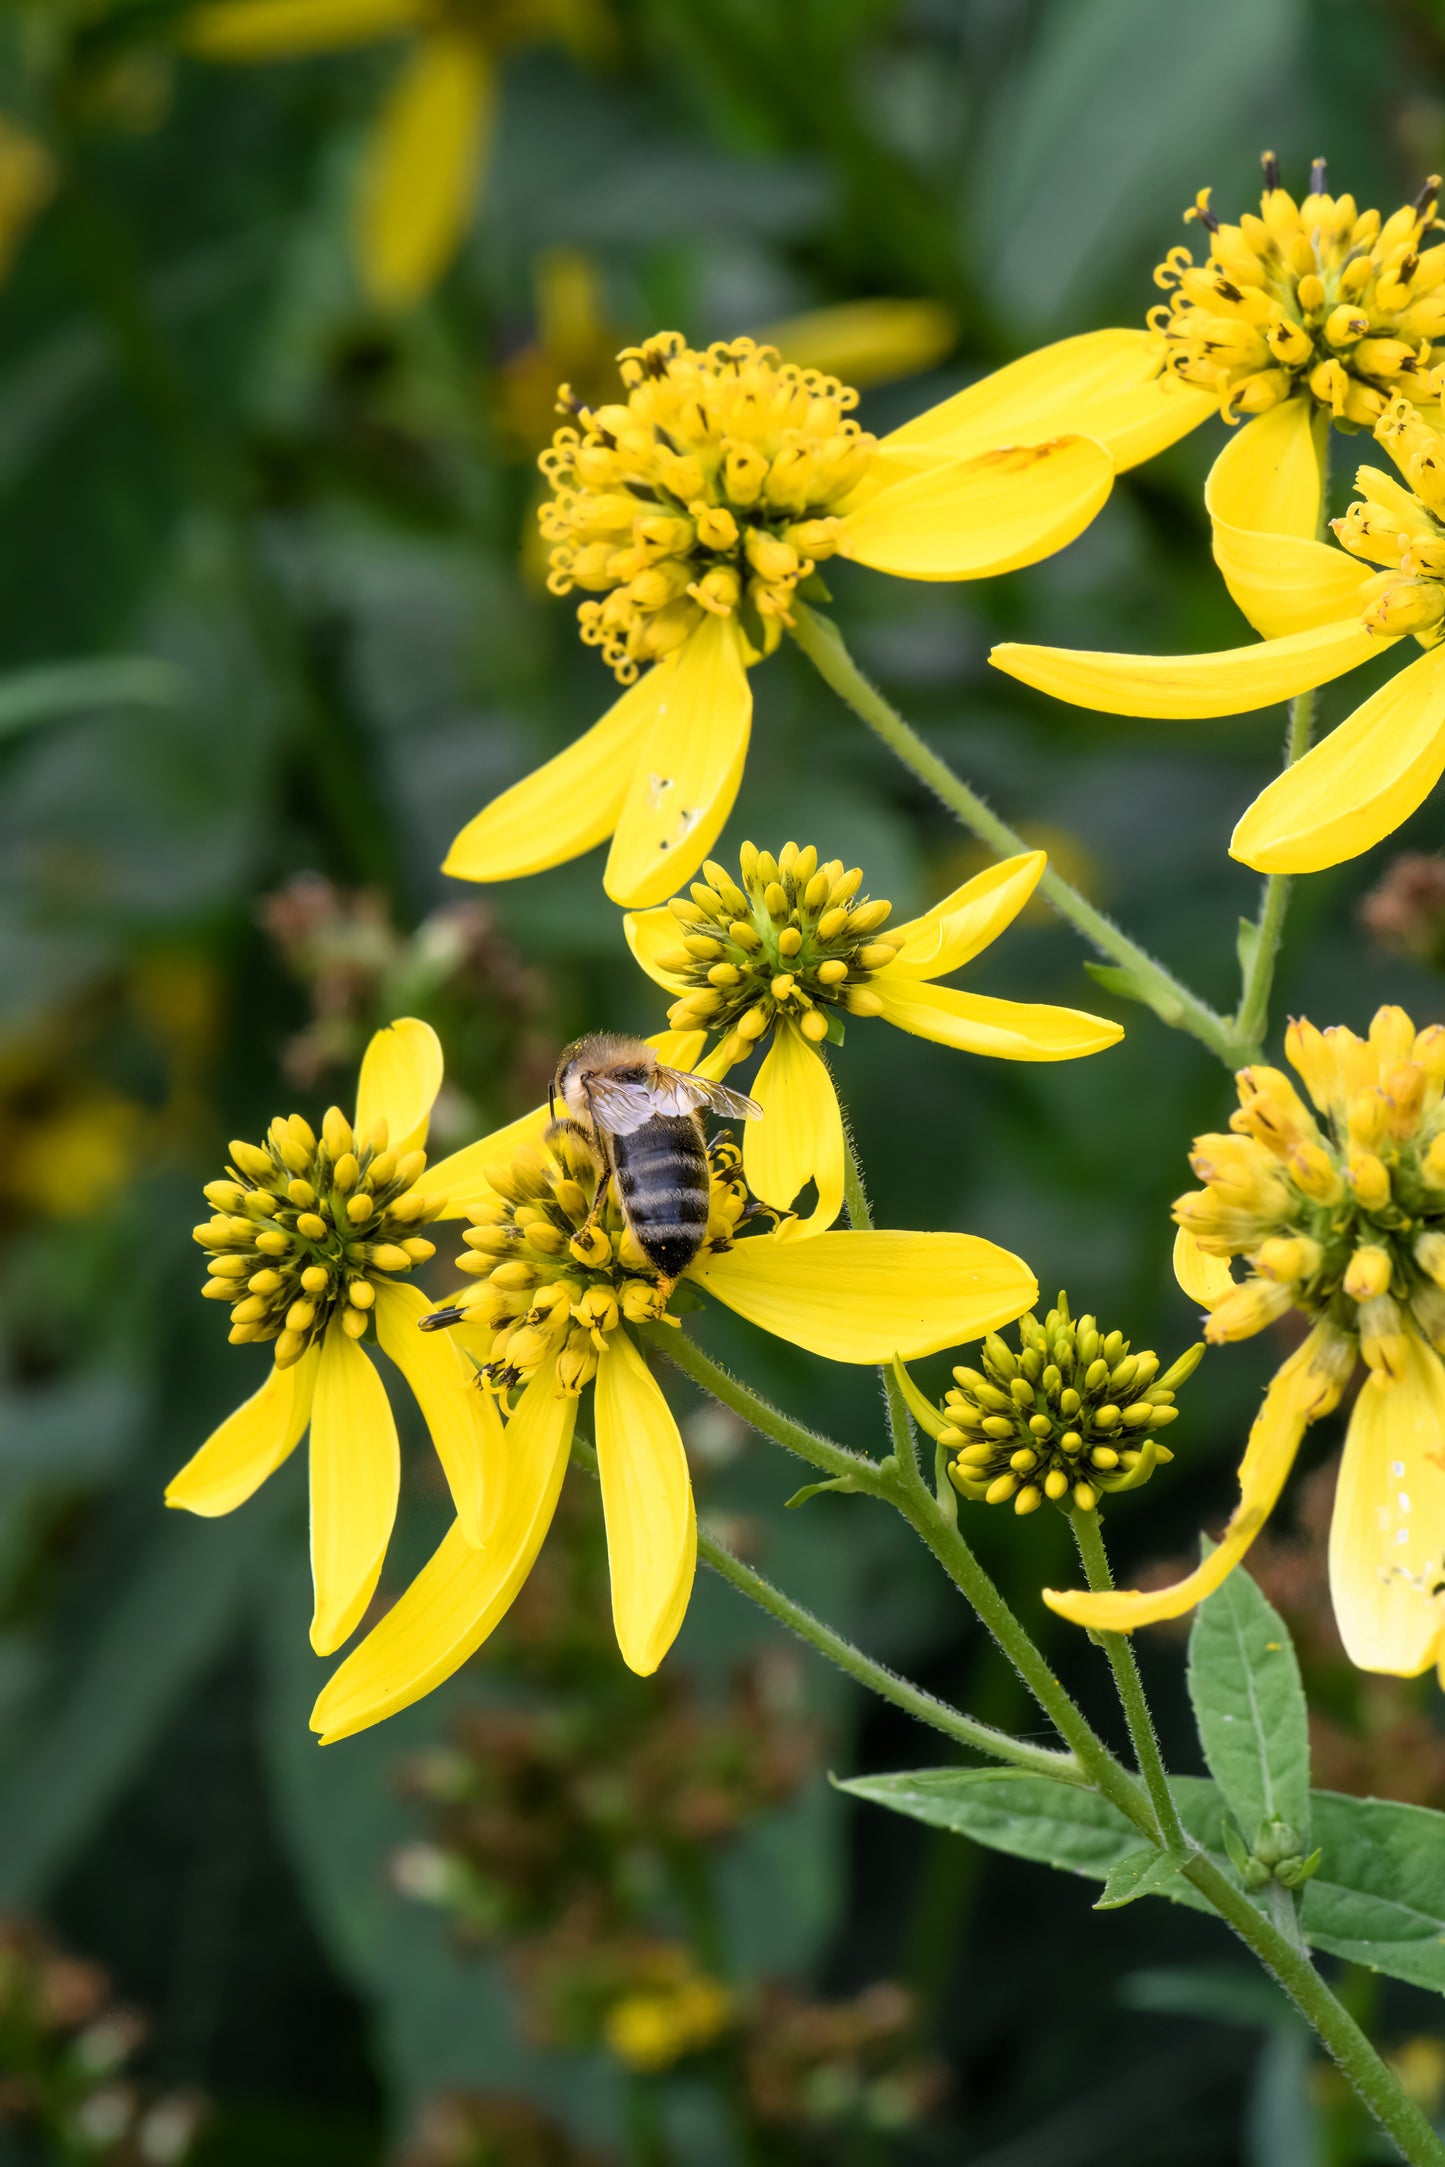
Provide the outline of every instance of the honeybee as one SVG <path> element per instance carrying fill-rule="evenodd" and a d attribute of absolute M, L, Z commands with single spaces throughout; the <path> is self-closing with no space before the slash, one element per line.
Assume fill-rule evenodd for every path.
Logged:
<path fill-rule="evenodd" d="M 755 1101 L 710 1080 L 661 1065 L 653 1048 L 639 1038 L 598 1033 L 574 1041 L 561 1055 L 550 1096 L 553 1110 L 560 1104 L 596 1150 L 605 1175 L 611 1177 L 627 1226 L 663 1282 L 670 1287 L 696 1258 L 705 1237 L 709 1213 L 710 1175 L 701 1115 L 704 1108 L 728 1118 L 757 1119 L 764 1111 Z"/>

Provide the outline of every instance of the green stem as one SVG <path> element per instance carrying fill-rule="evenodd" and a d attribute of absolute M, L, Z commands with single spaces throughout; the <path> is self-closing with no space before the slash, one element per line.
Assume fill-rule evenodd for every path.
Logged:
<path fill-rule="evenodd" d="M 1027 851 L 1031 847 L 943 762 L 858 669 L 832 620 L 795 601 L 793 636 L 827 683 L 967 829 L 1003 857 Z M 1190 1032 L 1232 1070 L 1243 1064 L 1235 1024 L 1210 1008 L 1049 866 L 1040 878 L 1039 891 L 1098 951 L 1131 973 L 1142 997 L 1167 1024 Z"/>
<path fill-rule="evenodd" d="M 905 1474 L 921 1482 L 914 1432 L 906 1404 L 890 1364 L 879 1370 L 887 1412 L 893 1452 Z M 873 1225 L 859 1162 L 851 1134 L 845 1125 L 844 1199 L 851 1227 L 861 1230 L 871 1230 Z"/>
<path fill-rule="evenodd" d="M 1270 873 L 1266 879 L 1261 906 L 1242 983 L 1240 1003 L 1234 1021 L 1234 1030 L 1246 1061 L 1257 1057 L 1267 1030 L 1270 995 L 1292 887 L 1291 875 Z M 1317 693 L 1312 688 L 1291 701 L 1284 767 L 1286 771 L 1310 749 Z"/>
<path fill-rule="evenodd" d="M 860 1490 L 881 1495 L 878 1463 L 839 1444 L 806 1427 L 773 1406 L 707 1354 L 681 1330 L 667 1325 L 637 1325 L 638 1336 L 708 1393 L 739 1416 L 744 1422 L 814 1467 L 830 1475 L 853 1479 Z"/>
<path fill-rule="evenodd" d="M 1126 1635 L 1101 1630 L 1091 1636 L 1103 1647 L 1113 1672 L 1117 1690 L 1139 1769 L 1153 1805 L 1160 1843 L 1171 1853 L 1183 1855 L 1190 1849 L 1170 1788 L 1133 1648 Z M 1070 1516 L 1088 1584 L 1097 1593 L 1114 1587 L 1098 1513 L 1074 1508 Z"/>
<path fill-rule="evenodd" d="M 890 1671 L 802 1607 L 705 1533 L 698 1533 L 698 1554 L 713 1571 L 859 1684 L 962 1745 L 1037 1774 L 1079 1785 L 1086 1780 L 1075 1757 L 1028 1743 L 966 1715 Z"/>

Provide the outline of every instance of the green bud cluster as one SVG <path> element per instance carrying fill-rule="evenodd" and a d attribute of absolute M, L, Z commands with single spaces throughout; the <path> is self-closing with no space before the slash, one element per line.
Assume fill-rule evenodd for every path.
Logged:
<path fill-rule="evenodd" d="M 233 1140 L 228 1178 L 205 1185 L 214 1216 L 193 1229 L 193 1238 L 209 1255 L 205 1296 L 231 1303 L 231 1342 L 274 1341 L 277 1366 L 292 1365 L 316 1341 L 337 1311 L 348 1337 L 365 1337 L 378 1284 L 432 1257 L 435 1248 L 418 1230 L 442 1211 L 444 1198 L 429 1198 L 414 1186 L 426 1166 L 425 1150 L 389 1150 L 386 1122 L 379 1120 L 361 1135 L 334 1106 L 326 1115 L 320 1139 L 300 1115 L 276 1117 L 262 1146 Z"/>
<path fill-rule="evenodd" d="M 1017 1354 L 995 1333 L 981 1347 L 981 1368 L 958 1366 L 953 1371 L 956 1384 L 943 1401 L 943 1424 L 937 1433 L 954 1486 L 968 1499 L 1011 1504 L 1020 1515 L 1035 1511 L 1046 1499 L 1092 1511 L 1102 1492 L 1136 1488 L 1174 1455 L 1158 1441 L 1158 1433 L 1176 1419 L 1175 1393 L 1195 1369 L 1205 1349 L 1198 1342 L 1160 1376 L 1158 1355 L 1149 1351 L 1134 1354 L 1120 1332 L 1102 1333 L 1092 1315 L 1072 1320 L 1064 1293 L 1042 1323 L 1032 1313 L 1020 1319 Z"/>
<path fill-rule="evenodd" d="M 1222 1831 L 1226 1850 L 1246 1889 L 1258 1891 L 1273 1881 L 1290 1891 L 1299 1888 L 1318 1871 L 1323 1851 L 1318 1848 L 1305 1857 L 1302 1838 L 1292 1825 L 1277 1818 L 1262 1823 L 1250 1850 L 1232 1822 L 1226 1819 Z"/>

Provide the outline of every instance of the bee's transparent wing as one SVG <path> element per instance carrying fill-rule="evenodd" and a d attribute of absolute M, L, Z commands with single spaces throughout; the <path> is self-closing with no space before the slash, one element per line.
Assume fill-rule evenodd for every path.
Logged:
<path fill-rule="evenodd" d="M 720 1084 L 690 1073 L 659 1067 L 653 1090 L 655 1110 L 663 1113 L 680 1114 L 708 1109 L 727 1118 L 757 1119 L 762 1117 L 763 1109 L 753 1100 Z"/>
<path fill-rule="evenodd" d="M 649 1080 L 630 1080 L 602 1074 L 587 1077 L 583 1086 L 594 1121 L 599 1128 L 614 1135 L 629 1135 L 658 1114 L 689 1110 L 664 1102 Z"/>

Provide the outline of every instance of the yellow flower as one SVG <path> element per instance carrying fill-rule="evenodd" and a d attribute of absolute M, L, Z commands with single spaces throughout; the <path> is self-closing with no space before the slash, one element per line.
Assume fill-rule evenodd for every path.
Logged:
<path fill-rule="evenodd" d="M 1407 636 L 1427 650 L 1265 789 L 1235 827 L 1231 855 L 1263 872 L 1306 872 L 1336 864 L 1373 846 L 1413 814 L 1445 769 L 1445 646 L 1445 419 L 1397 398 L 1374 427 L 1409 486 L 1371 465 L 1357 470 L 1358 498 L 1332 526 L 1341 547 L 1275 535 L 1250 563 L 1236 556 L 1233 590 L 1245 613 L 1268 636 L 1253 646 L 1189 656 L 1136 656 L 1003 644 L 990 657 L 997 667 L 1033 687 L 1081 706 L 1122 714 L 1186 718 L 1237 713 L 1293 697 L 1334 679 Z M 1360 562 L 1385 568 L 1372 576 Z"/>
<path fill-rule="evenodd" d="M 489 882 L 539 872 L 613 839 L 603 884 L 615 901 L 637 908 L 659 903 L 701 865 L 727 818 L 741 778 L 751 725 L 750 667 L 778 645 L 796 592 L 834 555 L 906 578 L 952 580 L 987 576 L 1037 561 L 1070 542 L 1092 518 L 1113 484 L 1110 453 L 1082 434 L 1019 446 L 989 405 L 972 433 L 963 424 L 946 446 L 927 440 L 928 415 L 879 442 L 852 419 L 856 393 L 743 338 L 696 353 L 669 332 L 621 354 L 625 402 L 586 408 L 564 386 L 559 404 L 573 417 L 541 461 L 555 494 L 540 512 L 556 594 L 581 589 L 580 628 L 629 689 L 583 738 L 486 807 L 455 841 L 444 868 L 456 877 Z M 1144 395 L 1172 406 L 1155 384 Z"/>
<path fill-rule="evenodd" d="M 424 296 L 451 263 L 472 214 L 492 135 L 499 55 L 507 45 L 554 33 L 586 43 L 596 32 L 589 0 L 497 0 L 483 8 L 455 4 L 455 0 L 211 0 L 188 15 L 184 35 L 186 46 L 202 58 L 224 62 L 261 62 L 348 48 L 410 33 L 414 42 L 366 152 L 357 213 L 356 252 L 368 289 L 380 303 L 405 307 Z"/>
<path fill-rule="evenodd" d="M 441 1049 L 429 1025 L 404 1018 L 374 1036 L 361 1067 L 355 1123 L 332 1107 L 317 1137 L 301 1116 L 277 1117 L 263 1146 L 234 1142 L 227 1177 L 206 1187 L 215 1215 L 194 1230 L 211 1266 L 204 1294 L 232 1304 L 231 1342 L 273 1341 L 274 1367 L 260 1390 L 225 1420 L 168 1486 L 166 1503 L 211 1518 L 242 1505 L 288 1456 L 310 1424 L 311 1553 L 316 1595 L 311 1640 L 318 1654 L 332 1653 L 354 1631 L 374 1592 L 395 1517 L 399 1486 L 398 1440 L 384 1385 L 361 1343 L 371 1338 L 402 1372 L 425 1417 L 452 1492 L 464 1541 L 480 1542 L 489 1490 L 495 1492 L 502 1446 L 499 1418 L 455 1346 L 423 1336 L 416 1326 L 429 1305 L 398 1278 L 435 1253 L 419 1227 L 458 1208 L 448 1196 L 445 1161 L 419 1190 L 429 1114 L 443 1075 Z"/>
<path fill-rule="evenodd" d="M 765 1114 L 744 1129 L 744 1172 L 754 1193 L 776 1209 L 787 1210 L 810 1179 L 818 1186 L 817 1224 L 830 1226 L 842 1205 L 844 1167 L 843 1121 L 827 1066 L 817 1050 L 829 1038 L 841 1043 L 844 1018 L 877 1017 L 915 1035 L 970 1052 L 1015 1060 L 1054 1061 L 1101 1051 L 1122 1037 L 1121 1026 L 1073 1009 L 1007 1001 L 935 984 L 973 959 L 1009 925 L 1028 900 L 1047 862 L 1043 851 L 1022 854 L 979 873 L 919 918 L 885 931 L 892 905 L 862 894 L 863 873 L 788 842 L 777 858 L 742 844 L 739 882 L 711 860 L 687 897 L 623 921 L 635 957 L 654 982 L 678 996 L 668 1014 L 674 1032 L 720 1034 L 702 1070 L 714 1079 L 767 1046 L 751 1092 Z"/>
<path fill-rule="evenodd" d="M 55 192 L 58 182 L 57 166 L 51 154 L 38 139 L 4 116 L 0 116 L 0 279 L 7 277 L 27 231 Z"/>
<path fill-rule="evenodd" d="M 536 1559 L 558 1499 L 582 1392 L 590 1382 L 617 1637 L 624 1661 L 641 1676 L 655 1671 L 682 1625 L 695 1571 L 696 1523 L 687 1462 L 675 1420 L 630 1330 L 663 1315 L 669 1297 L 620 1214 L 590 1145 L 570 1122 L 538 1130 L 530 1118 L 458 1155 L 451 1204 L 468 1194 L 472 1221 L 460 1265 L 472 1284 L 433 1320 L 454 1330 L 495 1392 L 518 1395 L 506 1422 L 503 1487 L 488 1491 L 480 1550 L 456 1524 L 403 1596 L 338 1670 L 319 1697 L 311 1722 L 327 1743 L 366 1727 L 423 1697 L 466 1661 L 506 1613 Z M 982 1239 L 959 1234 L 840 1230 L 789 1240 L 786 1228 L 758 1232 L 733 1143 L 715 1142 L 707 1239 L 685 1277 L 748 1321 L 830 1361 L 870 1365 L 959 1343 L 1019 1314 L 1033 1299 L 1036 1284 L 1023 1262 Z"/>
<path fill-rule="evenodd" d="M 1331 1529 L 1329 1567 L 1334 1609 L 1347 1653 L 1361 1669 L 1412 1676 L 1445 1659 L 1445 1197 L 1445 1026 L 1418 1031 L 1402 1009 L 1379 1010 L 1364 1041 L 1342 1027 L 1320 1032 L 1303 1020 L 1290 1025 L 1287 1056 L 1307 1087 L 1313 1113 L 1283 1071 L 1262 1067 L 1243 1070 L 1230 1132 L 1196 1138 L 1190 1164 L 1204 1185 L 1177 1202 L 1176 1271 L 1183 1287 L 1207 1308 L 1206 1338 L 1217 1343 L 1251 1336 L 1294 1309 L 1311 1328 L 1269 1386 L 1240 1469 L 1241 1497 L 1221 1544 L 1182 1583 L 1155 1592 L 1045 1593 L 1051 1608 L 1088 1627 L 1122 1630 L 1180 1615 L 1217 1587 L 1250 1546 L 1280 1493 L 1307 1425 L 1336 1407 L 1361 1355 L 1368 1370 L 1350 1419 Z M 1251 1275 L 1236 1283 L 1227 1260 L 1245 1256 Z"/>
<path fill-rule="evenodd" d="M 611 2052 L 630 2069 L 650 2073 L 673 2067 L 677 2062 L 714 2044 L 727 2030 L 734 2016 L 734 1998 L 726 1984 L 690 1968 L 679 1977 L 665 1983 L 638 1987 L 615 2002 L 607 2013 L 603 2032 Z"/>

